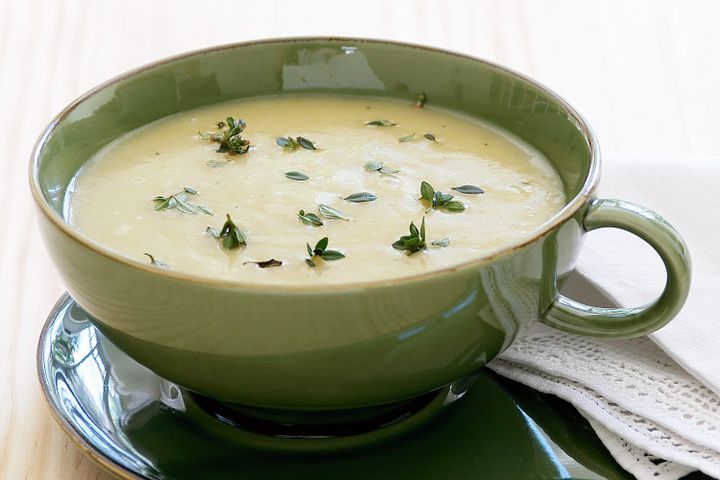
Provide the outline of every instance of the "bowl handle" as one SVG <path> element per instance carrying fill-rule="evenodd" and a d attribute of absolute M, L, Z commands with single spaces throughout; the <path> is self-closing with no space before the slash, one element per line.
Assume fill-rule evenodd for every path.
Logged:
<path fill-rule="evenodd" d="M 641 206 L 620 200 L 608 199 L 596 199 L 591 201 L 583 219 L 583 227 L 587 232 L 599 228 L 616 227 L 637 235 L 655 249 L 663 261 L 667 275 L 665 287 L 658 299 L 643 306 L 630 308 L 604 308 L 592 306 L 576 301 L 558 293 L 540 321 L 561 330 L 584 335 L 609 338 L 628 338 L 648 334 L 660 328 L 670 321 L 679 311 L 687 298 L 690 284 L 691 261 L 687 247 L 677 231 L 659 215 Z"/>

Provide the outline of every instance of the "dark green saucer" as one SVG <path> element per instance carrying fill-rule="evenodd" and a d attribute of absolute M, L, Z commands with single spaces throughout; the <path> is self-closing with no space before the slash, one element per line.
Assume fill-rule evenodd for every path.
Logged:
<path fill-rule="evenodd" d="M 68 296 L 63 296 L 51 313 L 40 339 L 38 354 L 39 377 L 50 405 L 61 426 L 96 462 L 123 478 L 229 479 L 282 478 L 344 479 L 353 478 L 531 479 L 535 478 L 632 479 L 612 458 L 583 417 L 568 403 L 502 378 L 484 368 L 468 393 L 416 425 L 371 446 L 336 452 L 319 448 L 310 453 L 289 453 L 263 448 L 262 442 L 247 442 L 248 432 L 240 428 L 220 410 L 154 375 L 118 350 L 93 327 L 82 310 Z M 436 405 L 446 392 L 428 398 L 428 405 Z M 412 415 L 396 424 L 414 421 Z M 421 408 L 413 415 L 422 416 L 426 410 Z"/>

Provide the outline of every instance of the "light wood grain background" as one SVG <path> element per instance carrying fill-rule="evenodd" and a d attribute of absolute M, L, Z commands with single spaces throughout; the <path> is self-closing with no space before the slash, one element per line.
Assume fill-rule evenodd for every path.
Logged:
<path fill-rule="evenodd" d="M 2 310 L 0 337 L 0 479 L 77 479 L 110 478 L 82 455 L 55 424 L 46 407 L 36 379 L 34 354 L 38 335 L 47 314 L 63 288 L 39 238 L 26 179 L 28 157 L 36 136 L 53 115 L 77 96 L 98 83 L 125 70 L 162 57 L 210 45 L 259 38 L 298 35 L 343 35 L 396 39 L 447 48 L 491 59 L 526 73 L 549 86 L 575 105 L 595 128 L 605 153 L 681 155 L 692 169 L 694 158 L 720 155 L 720 27 L 720 1 L 592 1 L 562 0 L 530 1 L 389 1 L 385 0 L 327 1 L 154 1 L 144 0 L 104 1 L 0 0 L 0 194 L 3 200 L 0 210 L 0 303 Z"/>

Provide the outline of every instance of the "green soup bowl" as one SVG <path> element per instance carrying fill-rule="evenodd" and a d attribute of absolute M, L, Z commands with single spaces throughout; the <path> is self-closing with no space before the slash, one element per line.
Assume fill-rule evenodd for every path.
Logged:
<path fill-rule="evenodd" d="M 595 198 L 601 161 L 596 139 L 585 121 L 559 96 L 527 77 L 487 61 L 437 49 L 385 41 L 345 38 L 293 38 L 235 44 L 202 50 L 159 61 L 114 78 L 77 99 L 54 118 L 37 142 L 30 165 L 30 182 L 45 243 L 72 298 L 87 312 L 101 332 L 128 355 L 159 375 L 205 397 L 268 411 L 328 412 L 390 405 L 426 394 L 472 374 L 510 345 L 530 322 L 540 321 L 570 333 L 619 339 L 647 334 L 667 324 L 684 304 L 690 284 L 689 252 L 677 232 L 653 211 L 622 201 Z M 138 262 L 96 243 L 67 223 L 63 206 L 65 195 L 79 167 L 102 147 L 127 132 L 173 113 L 238 98 L 303 92 L 399 98 L 412 102 L 423 91 L 432 104 L 483 119 L 519 136 L 540 150 L 552 163 L 561 177 L 568 200 L 565 206 L 531 235 L 487 257 L 471 258 L 457 266 L 400 279 L 325 286 L 297 285 L 260 285 L 203 278 Z M 586 231 L 604 227 L 620 228 L 641 237 L 659 253 L 668 274 L 664 290 L 654 302 L 635 308 L 598 308 L 565 297 L 557 291 L 576 261 Z"/>

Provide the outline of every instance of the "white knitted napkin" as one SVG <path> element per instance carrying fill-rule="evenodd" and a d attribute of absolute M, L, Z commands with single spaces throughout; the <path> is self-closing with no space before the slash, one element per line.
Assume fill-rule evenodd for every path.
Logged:
<path fill-rule="evenodd" d="M 682 234 L 688 244 L 693 263 L 693 282 L 686 306 L 671 324 L 648 337 L 629 340 L 598 340 L 560 332 L 538 323 L 488 366 L 500 374 L 570 401 L 588 419 L 600 438 L 619 463 L 639 479 L 675 480 L 695 469 L 720 479 L 720 253 L 720 159 L 638 158 L 612 156 L 604 160 L 601 197 L 623 199 L 639 203 L 660 213 Z M 642 304 L 656 296 L 665 283 L 661 263 L 646 245 L 614 230 L 589 234 L 575 273 L 567 283 L 568 296 L 609 304 L 633 306 Z"/>

